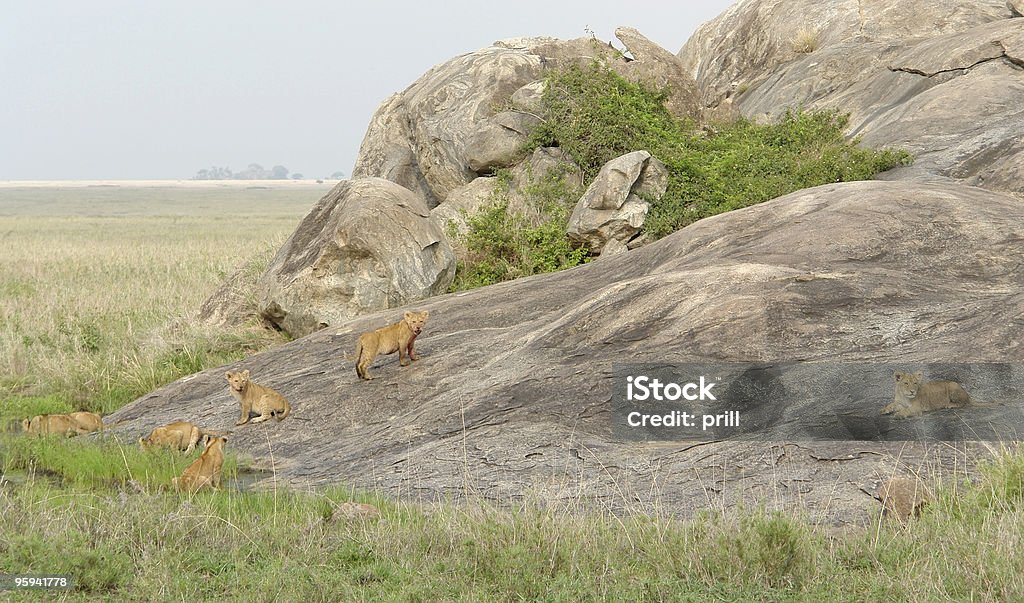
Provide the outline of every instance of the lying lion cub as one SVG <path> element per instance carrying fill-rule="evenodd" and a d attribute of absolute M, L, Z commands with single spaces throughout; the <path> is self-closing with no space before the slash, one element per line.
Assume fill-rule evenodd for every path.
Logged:
<path fill-rule="evenodd" d="M 421 312 L 405 312 L 402 320 L 394 324 L 361 335 L 358 340 L 356 351 L 356 372 L 359 377 L 366 380 L 372 380 L 368 372 L 368 368 L 378 354 L 391 354 L 398 351 L 400 366 L 407 366 L 408 362 L 403 359 L 406 353 L 411 361 L 419 359 L 414 350 L 414 341 L 421 332 L 428 317 L 429 311 Z"/>
<path fill-rule="evenodd" d="M 26 419 L 22 421 L 22 427 L 25 432 L 36 435 L 54 434 L 69 435 L 74 435 L 78 433 L 73 424 L 69 416 L 65 414 L 54 414 L 52 415 L 37 415 L 30 420 Z"/>
<path fill-rule="evenodd" d="M 70 436 L 92 432 L 102 429 L 104 425 L 99 415 L 89 412 L 81 411 L 68 414 L 37 415 L 30 420 L 26 419 L 22 421 L 22 430 L 35 435 L 52 434 L 58 434 Z"/>
<path fill-rule="evenodd" d="M 216 489 L 220 489 L 222 476 L 222 468 L 224 460 L 223 448 L 228 439 L 222 436 L 208 438 L 205 448 L 200 457 L 187 467 L 180 477 L 172 478 L 172 483 L 178 490 L 193 493 L 206 486 Z"/>
<path fill-rule="evenodd" d="M 78 433 L 88 433 L 101 430 L 105 427 L 101 417 L 95 413 L 84 411 L 81 411 L 68 414 Z"/>
<path fill-rule="evenodd" d="M 910 373 L 897 372 L 894 373 L 895 387 L 894 401 L 882 409 L 881 414 L 893 414 L 900 419 L 919 416 L 927 411 L 950 408 L 961 408 L 975 404 L 970 396 L 960 384 L 952 381 L 935 381 L 923 382 L 922 372 Z"/>
<path fill-rule="evenodd" d="M 236 425 L 241 425 L 249 422 L 250 413 L 254 411 L 260 415 L 252 419 L 252 423 L 262 422 L 272 417 L 279 421 L 285 419 L 290 412 L 290 404 L 284 396 L 269 387 L 262 386 L 251 381 L 249 369 L 239 372 L 227 371 L 226 376 L 232 394 L 239 402 L 241 406 L 241 413 Z"/>
<path fill-rule="evenodd" d="M 226 434 L 203 430 L 191 422 L 177 421 L 154 428 L 148 437 L 139 439 L 140 446 L 145 450 L 155 447 L 169 447 L 190 454 L 201 440 L 205 446 L 210 438 Z"/>

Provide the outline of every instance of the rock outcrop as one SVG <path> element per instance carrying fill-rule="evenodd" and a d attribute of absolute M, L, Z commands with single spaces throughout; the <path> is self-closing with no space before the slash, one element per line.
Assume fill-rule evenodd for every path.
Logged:
<path fill-rule="evenodd" d="M 674 361 L 888 361 L 910 370 L 929 362 L 1024 362 L 1024 279 L 1024 203 L 1014 197 L 956 184 L 876 181 L 827 185 L 700 221 L 656 243 L 564 272 L 538 276 L 429 300 L 349 320 L 227 367 L 249 369 L 256 379 L 288 396 L 294 410 L 286 422 L 235 429 L 231 445 L 261 468 L 276 470 L 277 481 L 303 488 L 343 483 L 410 498 L 457 498 L 462 491 L 505 502 L 536 500 L 685 515 L 697 509 L 763 502 L 775 508 L 795 508 L 825 523 L 866 520 L 878 507 L 868 493 L 894 462 L 916 468 L 969 465 L 976 458 L 971 447 L 868 442 L 621 442 L 611 436 L 610 399 L 614 364 Z M 112 414 L 113 433 L 130 441 L 169 420 L 188 418 L 214 429 L 231 428 L 238 411 L 218 367 L 161 388 Z M 358 334 L 397 320 L 404 309 L 430 310 L 430 322 L 415 344 L 421 360 L 400 368 L 395 356 L 382 357 L 374 367 L 376 381 L 360 383 L 349 360 Z M 875 383 L 853 382 L 839 394 L 851 401 L 848 414 L 877 422 L 882 430 L 911 438 L 918 423 L 881 417 L 877 412 L 892 396 L 891 371 Z M 1019 402 L 974 410 L 996 425 L 1021 406 Z M 800 409 L 779 409 L 782 419 Z"/>
<path fill-rule="evenodd" d="M 739 0 L 717 18 L 699 27 L 678 53 L 687 72 L 696 79 L 705 106 L 713 106 L 736 91 L 738 86 L 751 87 L 768 78 L 778 66 L 801 56 L 794 48 L 793 42 L 802 34 L 814 36 L 818 50 L 842 43 L 861 42 L 913 43 L 931 37 L 964 31 L 978 25 L 1011 17 L 1013 13 L 1004 0 L 924 0 L 869 2 L 860 0 L 837 0 L 826 2 L 811 0 Z"/>
<path fill-rule="evenodd" d="M 801 107 L 812 109 L 832 108 L 850 115 L 849 134 L 859 136 L 866 147 L 905 147 L 915 158 L 915 166 L 901 171 L 899 178 L 935 173 L 994 190 L 1024 192 L 1024 110 L 1024 22 L 1001 0 L 938 2 L 780 2 L 776 0 L 743 0 L 698 31 L 679 54 L 699 82 L 706 106 L 724 103 L 753 119 L 775 119 L 784 111 Z M 808 23 L 815 24 L 820 46 L 810 54 L 796 54 L 785 43 Z"/>
<path fill-rule="evenodd" d="M 329 325 L 336 325 L 361 314 L 398 306 L 446 292 L 454 277 L 455 263 L 454 255 L 443 233 L 429 218 L 429 212 L 423 200 L 407 189 L 381 178 L 366 178 L 341 182 L 318 202 L 279 251 L 257 284 L 259 313 L 267 320 L 297 338 Z"/>
<path fill-rule="evenodd" d="M 698 116 L 697 87 L 679 59 L 630 28 L 620 28 L 616 33 L 634 58 L 628 58 L 607 44 L 590 38 L 563 41 L 551 38 L 521 38 L 498 41 L 490 47 L 457 57 L 430 70 L 404 91 L 386 100 L 375 113 L 361 146 L 352 177 L 380 176 L 406 187 L 423 197 L 431 208 L 445 201 L 451 193 L 481 174 L 489 174 L 494 168 L 511 166 L 516 159 L 516 151 L 538 119 L 533 115 L 543 89 L 543 79 L 550 68 L 589 64 L 597 58 L 628 79 L 671 88 L 666 106 L 677 115 Z M 511 102 L 521 103 L 515 111 L 502 111 Z"/>

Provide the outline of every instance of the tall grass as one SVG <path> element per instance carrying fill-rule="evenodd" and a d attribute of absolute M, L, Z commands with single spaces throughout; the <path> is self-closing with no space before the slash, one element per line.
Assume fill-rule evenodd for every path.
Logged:
<path fill-rule="evenodd" d="M 60 210 L 37 199 L 43 192 L 0 190 L 0 283 L 0 394 L 1 408 L 35 412 L 63 412 L 70 408 L 108 413 L 134 398 L 183 375 L 237 359 L 280 340 L 261 328 L 226 333 L 194 322 L 195 310 L 235 267 L 276 247 L 294 228 L 306 209 L 316 201 L 317 191 L 287 191 L 302 198 L 285 203 L 275 196 L 272 206 L 255 208 L 251 190 L 219 190 L 220 206 L 213 205 L 210 191 L 182 189 L 175 193 L 185 198 L 201 194 L 208 204 L 190 208 L 185 201 L 175 210 L 189 215 L 149 215 L 155 193 L 148 189 L 120 191 L 122 198 L 93 198 L 95 191 L 84 189 L 51 191 L 70 215 L 49 215 Z M 84 207 L 119 215 L 79 215 Z M 29 199 L 39 205 L 41 215 L 33 215 Z M 4 419 L 12 414 L 0 409 Z"/>

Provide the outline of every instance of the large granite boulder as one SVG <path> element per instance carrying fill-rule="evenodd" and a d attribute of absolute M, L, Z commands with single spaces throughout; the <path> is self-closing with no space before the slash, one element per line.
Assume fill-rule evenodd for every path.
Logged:
<path fill-rule="evenodd" d="M 534 114 L 547 70 L 599 60 L 628 79 L 671 88 L 667 107 L 678 115 L 697 117 L 697 87 L 678 59 L 631 28 L 621 28 L 616 32 L 633 57 L 627 57 L 607 44 L 588 37 L 564 41 L 551 38 L 520 38 L 498 41 L 491 46 L 455 58 L 431 69 L 404 91 L 389 98 L 378 108 L 366 132 L 353 172 L 353 178 L 373 176 L 391 180 L 421 195 L 432 208 L 444 202 L 451 193 L 481 174 L 512 165 L 519 159 L 517 151 L 538 120 Z M 504 110 L 515 102 L 523 103 L 511 111 Z"/>
<path fill-rule="evenodd" d="M 794 47 L 794 42 L 803 34 L 816 38 L 817 49 L 810 54 L 816 55 L 821 49 L 853 40 L 910 44 L 917 40 L 963 31 L 978 25 L 1011 17 L 1013 13 L 1004 0 L 923 0 L 889 1 L 838 0 L 827 2 L 812 0 L 739 0 L 718 17 L 700 27 L 678 53 L 687 71 L 697 82 L 705 106 L 714 106 L 737 91 L 738 87 L 748 88 L 770 76 L 775 68 L 802 55 Z"/>
<path fill-rule="evenodd" d="M 1019 110 L 1024 103 L 1024 19 L 1011 18 L 1014 14 L 1003 1 L 960 2 L 919 1 L 905 2 L 779 2 L 775 0 L 745 0 L 699 30 L 679 54 L 697 72 L 705 103 L 712 105 L 724 99 L 744 116 L 760 120 L 776 120 L 783 111 L 798 108 L 833 109 L 850 114 L 849 134 L 859 136 L 867 147 L 905 147 L 915 158 L 914 166 L 897 171 L 896 177 L 929 173 L 953 177 L 971 185 L 1016 192 L 1024 192 L 1024 113 Z M 783 42 L 801 22 L 796 16 L 804 10 L 820 28 L 821 46 L 809 55 L 786 51 Z"/>
<path fill-rule="evenodd" d="M 874 485 L 898 466 L 961 472 L 977 458 L 966 447 L 838 441 L 625 442 L 612 436 L 610 413 L 613 367 L 618 363 L 705 361 L 891 362 L 909 371 L 929 362 L 1024 362 L 1024 279 L 1024 203 L 1018 198 L 945 181 L 929 183 L 872 181 L 836 184 L 799 191 L 763 204 L 705 219 L 645 247 L 569 270 L 435 298 L 332 324 L 328 329 L 225 367 L 205 371 L 159 389 L 112 414 L 113 433 L 130 441 L 169 420 L 188 418 L 212 429 L 233 429 L 232 447 L 280 483 L 305 488 L 339 483 L 408 498 L 451 499 L 466 493 L 513 504 L 524 497 L 610 509 L 680 514 L 738 505 L 795 508 L 815 520 L 833 523 L 865 521 L 877 508 Z M 375 382 L 360 382 L 349 360 L 359 334 L 397 320 L 407 309 L 430 310 L 430 319 L 416 345 L 420 360 L 400 368 L 394 355 L 378 359 Z M 238 409 L 223 380 L 224 369 L 251 369 L 254 378 L 286 394 L 292 402 L 293 414 L 281 423 L 233 428 Z M 836 393 L 849 400 L 867 398 L 867 408 L 849 408 L 893 430 L 910 423 L 877 415 L 892 387 L 891 373 L 874 385 L 853 380 Z M 318 205 L 317 215 L 352 212 L 351 203 Z M 975 410 L 979 413 L 1006 413 L 1006 406 Z M 799 409 L 780 408 L 785 418 Z"/>
<path fill-rule="evenodd" d="M 295 337 L 300 337 L 327 326 L 339 324 L 358 315 L 399 306 L 446 292 L 454 277 L 455 261 L 453 253 L 443 233 L 429 218 L 429 212 L 423 200 L 404 187 L 380 178 L 365 178 L 341 182 L 318 202 L 278 252 L 257 284 L 259 312 L 266 320 Z"/>

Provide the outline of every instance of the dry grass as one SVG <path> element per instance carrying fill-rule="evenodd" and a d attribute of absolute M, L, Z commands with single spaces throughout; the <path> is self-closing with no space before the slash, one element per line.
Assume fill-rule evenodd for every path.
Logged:
<path fill-rule="evenodd" d="M 275 337 L 256 329 L 245 334 L 221 333 L 191 321 L 198 306 L 236 266 L 262 253 L 265 258 L 292 230 L 311 205 L 327 190 L 294 189 L 77 187 L 0 189 L 0 334 L 0 400 L 38 395 L 106 413 L 164 382 L 201 369 L 208 363 L 228 361 L 274 342 Z"/>
<path fill-rule="evenodd" d="M 808 54 L 814 52 L 820 45 L 820 39 L 818 31 L 805 26 L 799 29 L 791 41 L 791 47 L 794 52 L 800 54 Z"/>

